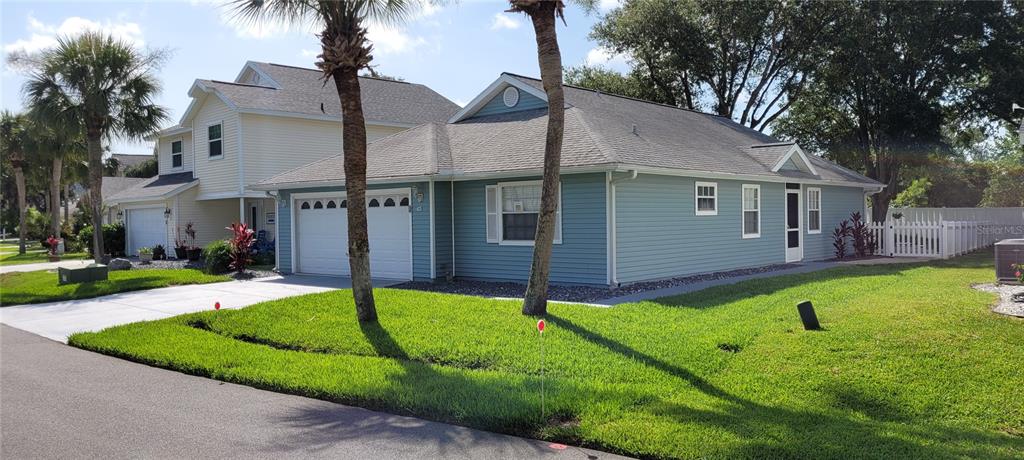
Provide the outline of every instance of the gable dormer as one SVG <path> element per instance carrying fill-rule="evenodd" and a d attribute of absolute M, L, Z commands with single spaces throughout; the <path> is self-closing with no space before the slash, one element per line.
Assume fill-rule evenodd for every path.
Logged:
<path fill-rule="evenodd" d="M 260 68 L 260 64 L 253 61 L 248 61 L 233 82 L 237 83 L 275 88 L 280 88 L 279 83 L 268 74 Z"/>
<path fill-rule="evenodd" d="M 781 170 L 786 170 L 799 171 L 811 174 L 817 176 L 818 172 L 800 147 L 794 143 L 778 160 L 772 169 L 773 172 L 778 172 Z"/>
<path fill-rule="evenodd" d="M 503 73 L 503 74 L 448 121 L 453 123 L 472 118 L 484 116 L 547 108 L 547 95 L 540 89 L 511 74 Z"/>

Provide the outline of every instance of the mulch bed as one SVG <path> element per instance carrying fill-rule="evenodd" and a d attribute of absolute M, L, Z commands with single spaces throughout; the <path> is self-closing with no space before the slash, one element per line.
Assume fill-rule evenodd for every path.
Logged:
<path fill-rule="evenodd" d="M 146 269 L 193 269 L 202 270 L 204 267 L 203 260 L 193 261 L 174 259 L 160 260 L 154 260 L 148 263 L 141 263 L 137 257 L 130 257 L 129 260 L 131 261 L 133 270 Z M 233 278 L 237 280 L 244 280 L 268 277 L 279 275 L 271 270 L 254 270 L 250 269 L 239 275 L 233 272 L 227 273 Z"/>
<path fill-rule="evenodd" d="M 590 302 L 642 292 L 708 281 L 775 271 L 797 267 L 797 264 L 777 264 L 767 266 L 695 275 L 648 282 L 630 284 L 613 289 L 598 286 L 550 285 L 548 296 L 550 300 L 574 302 Z M 526 284 L 513 282 L 495 282 L 464 280 L 456 280 L 452 282 L 409 282 L 391 286 L 392 288 L 416 290 L 487 297 L 499 297 L 522 298 L 526 290 Z"/>

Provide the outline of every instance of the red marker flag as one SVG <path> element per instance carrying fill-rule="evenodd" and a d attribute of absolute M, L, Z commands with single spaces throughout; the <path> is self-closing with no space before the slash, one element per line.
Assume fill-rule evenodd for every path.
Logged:
<path fill-rule="evenodd" d="M 221 307 L 220 303 L 219 302 L 215 302 L 214 308 L 216 309 L 214 310 L 219 310 Z"/>
<path fill-rule="evenodd" d="M 542 318 L 541 320 L 539 320 L 537 324 L 537 328 L 540 333 L 543 333 L 545 328 L 545 322 Z"/>

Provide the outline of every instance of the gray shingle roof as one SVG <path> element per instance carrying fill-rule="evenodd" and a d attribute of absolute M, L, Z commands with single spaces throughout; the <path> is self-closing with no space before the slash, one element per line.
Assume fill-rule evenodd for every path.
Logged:
<path fill-rule="evenodd" d="M 156 176 L 152 178 L 144 179 L 130 187 L 108 196 L 104 194 L 104 202 L 142 201 L 161 199 L 175 191 L 185 188 L 185 186 L 196 181 L 191 171 L 182 173 L 168 174 Z"/>
<path fill-rule="evenodd" d="M 119 165 L 119 169 L 122 171 L 128 167 L 137 165 L 155 157 L 151 154 L 112 154 L 111 157 L 117 160 Z"/>
<path fill-rule="evenodd" d="M 266 63 L 250 63 L 279 84 L 280 88 L 210 80 L 199 80 L 203 85 L 215 89 L 240 109 L 274 111 L 280 111 L 306 115 L 341 117 L 341 106 L 334 84 L 329 80 L 325 86 L 319 70 L 309 69 Z M 419 84 L 367 77 L 360 77 L 364 116 L 368 122 L 385 122 L 415 125 L 430 122 L 443 122 L 459 110 L 458 106 L 426 86 Z"/>
<path fill-rule="evenodd" d="M 735 123 L 729 118 L 567 86 L 565 90 L 567 107 L 562 159 L 562 168 L 622 165 L 716 173 L 843 182 L 875 186 L 877 182 L 818 157 L 808 155 L 819 175 L 789 170 L 772 171 L 773 166 L 793 145 Z M 442 174 L 474 174 L 537 170 L 542 168 L 547 119 L 546 108 L 465 119 L 454 124 L 433 123 L 398 133 L 368 146 L 368 179 L 375 179 Z M 260 187 L 307 182 L 341 182 L 344 176 L 341 155 L 264 180 Z M 539 88 L 539 80 L 510 75 L 526 84 Z"/>
<path fill-rule="evenodd" d="M 113 176 L 104 176 L 102 180 L 101 191 L 101 195 L 105 200 L 125 190 L 133 187 L 150 180 L 146 178 L 140 178 Z"/>

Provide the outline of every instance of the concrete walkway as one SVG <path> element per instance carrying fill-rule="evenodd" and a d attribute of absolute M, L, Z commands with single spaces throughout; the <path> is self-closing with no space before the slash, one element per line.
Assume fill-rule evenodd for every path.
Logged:
<path fill-rule="evenodd" d="M 95 298 L 39 304 L 13 306 L 0 308 L 0 322 L 24 330 L 58 341 L 65 342 L 70 334 L 85 331 L 97 331 L 108 327 L 140 321 L 161 319 L 182 314 L 211 309 L 216 302 L 221 302 L 221 308 L 238 308 L 265 301 L 287 297 L 350 287 L 350 280 L 346 278 L 310 276 L 277 276 L 249 281 L 235 281 L 197 285 L 177 286 L 116 294 Z M 374 280 L 374 286 L 385 286 L 397 283 L 393 281 Z"/>
<path fill-rule="evenodd" d="M 72 260 L 56 262 L 51 262 L 27 264 L 0 266 L 0 273 L 23 272 L 46 270 L 55 270 L 59 267 L 68 268 L 76 268 L 85 266 L 93 263 L 93 259 L 87 260 Z"/>
<path fill-rule="evenodd" d="M 515 458 L 600 459 L 622 458 L 606 453 L 497 434 L 441 423 L 371 411 L 292 395 L 280 394 L 155 368 L 69 347 L 7 326 L 0 326 L 0 407 L 4 407 L 0 423 L 0 458 L 101 458 L 105 459 L 164 458 L 236 458 L 429 459 L 462 458 L 466 459 Z"/>

